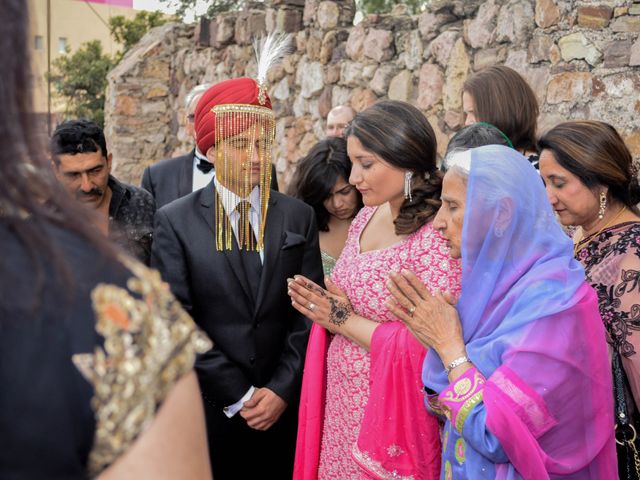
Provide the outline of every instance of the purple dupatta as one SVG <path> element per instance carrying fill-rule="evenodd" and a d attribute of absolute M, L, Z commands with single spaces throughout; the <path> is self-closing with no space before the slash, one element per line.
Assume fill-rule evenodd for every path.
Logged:
<path fill-rule="evenodd" d="M 524 479 L 565 478 L 596 479 L 616 478 L 612 385 L 604 329 L 599 315 L 596 295 L 585 282 L 584 269 L 574 258 L 571 240 L 563 233 L 552 212 L 540 177 L 528 161 L 514 149 L 498 146 L 487 146 L 467 151 L 468 181 L 462 239 L 462 291 L 457 307 L 460 317 L 468 356 L 487 380 L 483 393 L 487 429 L 496 436 L 514 468 Z M 449 385 L 442 361 L 430 350 L 423 367 L 423 384 L 439 393 Z M 496 465 L 497 478 L 504 478 L 505 465 Z"/>

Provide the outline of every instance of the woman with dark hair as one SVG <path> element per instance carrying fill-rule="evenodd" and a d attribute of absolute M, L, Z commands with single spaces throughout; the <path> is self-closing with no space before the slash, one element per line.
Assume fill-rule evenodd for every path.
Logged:
<path fill-rule="evenodd" d="M 486 122 L 496 127 L 506 135 L 514 148 L 527 157 L 532 164 L 537 167 L 538 159 L 536 148 L 536 132 L 539 109 L 537 99 L 532 89 L 523 77 L 514 70 L 503 65 L 496 65 L 481 70 L 467 79 L 463 86 L 462 100 L 466 126 L 476 122 Z"/>
<path fill-rule="evenodd" d="M 344 246 L 351 222 L 362 206 L 362 198 L 356 188 L 348 183 L 351 170 L 351 163 L 347 154 L 346 141 L 341 137 L 331 137 L 317 143 L 306 156 L 298 163 L 295 175 L 289 188 L 290 195 L 303 201 L 314 208 L 319 231 L 319 238 L 324 274 L 330 275 Z"/>
<path fill-rule="evenodd" d="M 4 252 L 0 261 L 0 411 L 0 478 L 40 479 L 45 478 L 83 479 L 98 476 L 101 480 L 119 478 L 210 478 L 202 405 L 193 366 L 196 353 L 210 349 L 210 341 L 196 329 L 194 323 L 171 296 L 156 274 L 122 253 L 114 250 L 93 226 L 89 212 L 77 205 L 55 178 L 32 113 L 28 49 L 29 27 L 27 4 L 24 0 L 0 0 L 0 60 L 4 68 L 0 71 L 0 126 L 5 144 L 0 152 L 0 176 L 5 187 L 0 190 L 0 243 Z"/>
<path fill-rule="evenodd" d="M 325 278 L 326 290 L 301 276 L 289 283 L 293 306 L 314 322 L 308 346 L 303 382 L 294 479 L 420 478 L 433 480 L 439 477 L 440 443 L 438 422 L 424 411 L 420 380 L 420 370 L 426 351 L 384 305 L 389 295 L 385 288 L 390 272 L 410 268 L 434 291 L 442 289 L 454 292 L 458 290 L 459 264 L 451 259 L 445 241 L 432 227 L 432 220 L 440 204 L 442 177 L 436 166 L 436 139 L 432 128 L 422 113 L 410 104 L 386 100 L 358 113 L 345 132 L 349 156 L 353 163 L 350 181 L 362 194 L 365 205 L 352 224 L 346 244 L 330 278 Z"/>
<path fill-rule="evenodd" d="M 628 398 L 628 406 L 616 401 L 616 416 L 619 440 L 627 440 L 635 436 L 621 422 L 620 412 L 633 418 L 629 426 L 640 426 L 638 415 L 640 407 L 640 333 L 640 289 L 638 281 L 640 274 L 640 219 L 637 204 L 640 200 L 640 189 L 631 154 L 616 130 L 606 123 L 594 121 L 576 121 L 559 124 L 540 139 L 540 170 L 546 185 L 549 200 L 562 224 L 578 226 L 574 236 L 574 255 L 584 266 L 587 278 L 598 294 L 600 313 L 605 325 L 614 375 L 614 387 L 617 399 Z"/>

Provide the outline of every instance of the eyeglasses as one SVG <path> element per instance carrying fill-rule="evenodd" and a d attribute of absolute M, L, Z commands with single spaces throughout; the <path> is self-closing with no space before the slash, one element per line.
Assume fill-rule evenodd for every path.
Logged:
<path fill-rule="evenodd" d="M 196 115 L 192 113 L 187 115 L 187 120 L 188 118 L 189 122 L 194 122 L 195 116 Z"/>

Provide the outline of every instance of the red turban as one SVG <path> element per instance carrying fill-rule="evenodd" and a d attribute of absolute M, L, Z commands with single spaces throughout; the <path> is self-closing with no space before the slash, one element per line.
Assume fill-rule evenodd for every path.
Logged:
<path fill-rule="evenodd" d="M 209 88 L 201 97 L 196 107 L 195 114 L 195 128 L 198 148 L 204 155 L 216 142 L 216 116 L 212 110 L 216 105 L 233 104 L 255 105 L 272 109 L 270 98 L 266 94 L 266 100 L 262 105 L 259 100 L 259 87 L 256 81 L 251 78 L 242 77 L 223 81 Z M 249 126 L 247 125 L 239 125 L 235 132 L 230 132 L 230 136 L 238 134 Z"/>

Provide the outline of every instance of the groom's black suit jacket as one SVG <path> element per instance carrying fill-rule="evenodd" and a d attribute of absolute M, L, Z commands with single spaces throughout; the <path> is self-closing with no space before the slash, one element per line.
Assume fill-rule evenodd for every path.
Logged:
<path fill-rule="evenodd" d="M 210 452 L 214 477 L 220 480 L 246 478 L 291 478 L 296 434 L 298 401 L 310 322 L 293 308 L 287 292 L 287 279 L 301 273 L 321 284 L 323 277 L 316 222 L 312 208 L 295 199 L 271 190 L 265 230 L 265 246 L 262 273 L 255 303 L 245 274 L 236 241 L 231 251 L 217 251 L 215 241 L 216 235 L 215 214 L 217 195 L 212 181 L 208 186 L 175 201 L 160 209 L 156 214 L 151 264 L 158 269 L 184 307 L 214 342 L 213 349 L 197 358 L 196 368 L 205 403 Z M 267 432 L 250 429 L 238 413 L 230 420 L 223 415 L 223 408 L 239 401 L 252 385 L 256 387 L 267 387 L 287 402 L 288 406 L 281 418 Z"/>

